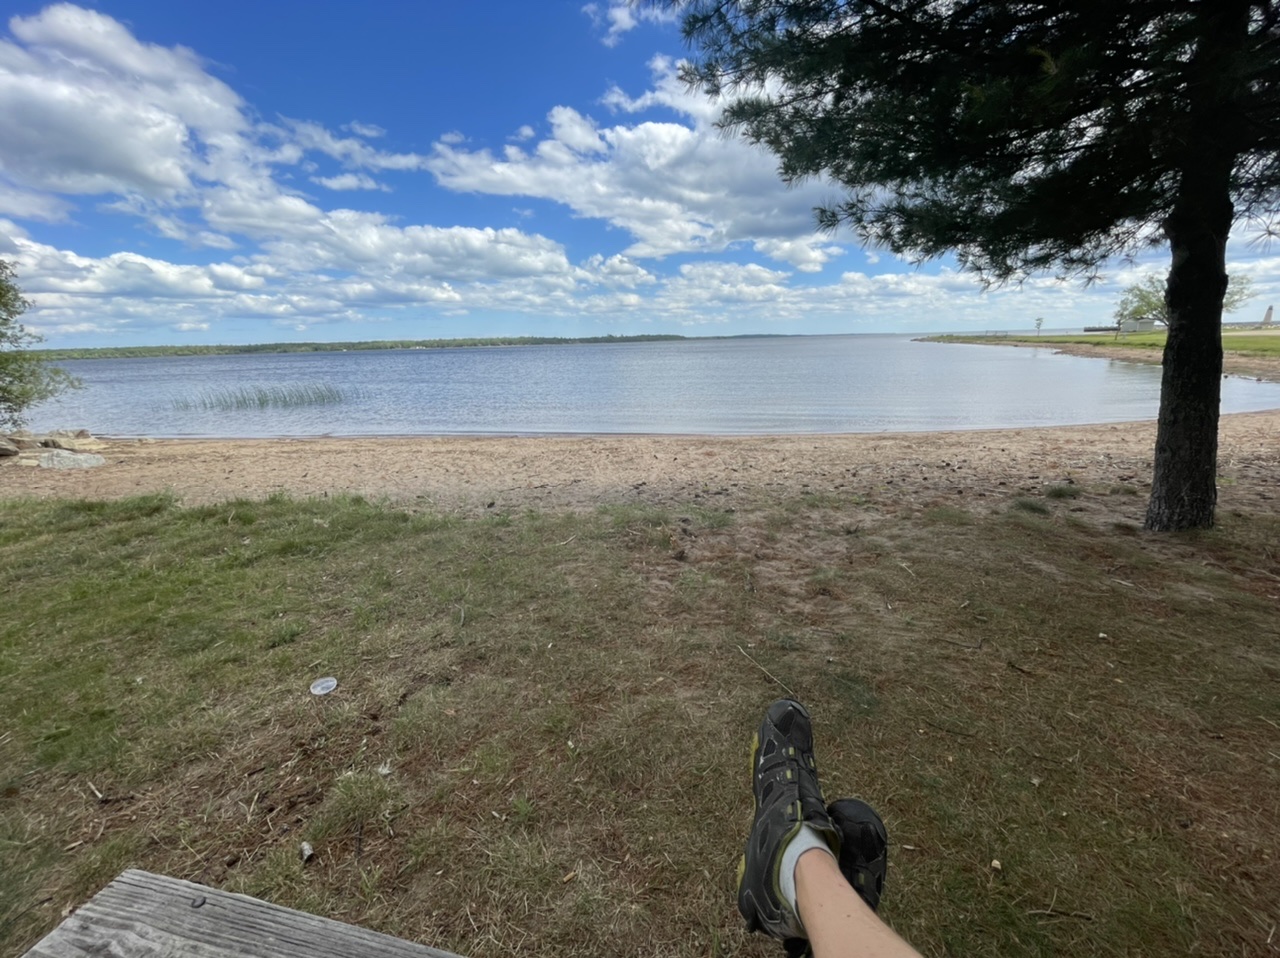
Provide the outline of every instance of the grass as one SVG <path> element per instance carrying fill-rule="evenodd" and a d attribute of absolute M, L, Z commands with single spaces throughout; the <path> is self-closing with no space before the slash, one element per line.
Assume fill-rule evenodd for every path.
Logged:
<path fill-rule="evenodd" d="M 308 406 L 341 404 L 354 397 L 349 392 L 327 383 L 297 383 L 268 386 L 256 385 L 205 389 L 194 397 L 174 400 L 174 408 L 180 411 L 232 411 L 300 408 Z"/>
<path fill-rule="evenodd" d="M 1162 350 L 1166 340 L 1165 330 L 1117 335 L 1113 333 L 1054 335 L 1015 334 L 995 337 L 979 336 L 948 336 L 930 337 L 940 340 L 1001 343 L 1013 342 L 1046 345 L 1060 344 Z M 1224 353 L 1236 353 L 1248 356 L 1280 357 L 1280 335 L 1245 331 L 1224 330 L 1222 336 Z"/>
<path fill-rule="evenodd" d="M 1113 495 L 1082 493 L 1102 518 L 1086 522 L 1050 492 L 1007 510 L 971 511 L 952 505 L 890 512 L 886 491 L 845 499 L 780 501 L 734 513 L 621 506 L 591 514 L 498 514 L 475 520 L 417 513 L 355 498 L 245 501 L 188 509 L 161 495 L 116 502 L 0 501 L 0 587 L 9 601 L 0 632 L 0 673 L 8 719 L 0 735 L 0 952 L 18 954 L 125 867 L 139 867 L 237 890 L 465 954 L 774 955 L 775 944 L 743 935 L 729 889 L 750 807 L 743 766 L 750 729 L 783 683 L 813 708 L 828 795 L 864 795 L 883 811 L 894 843 L 884 916 L 926 954 L 1260 954 L 1279 917 L 1280 651 L 1275 514 L 1225 515 L 1214 532 L 1156 538 L 1105 520 Z M 338 690 L 319 699 L 306 691 L 317 675 L 336 675 Z"/>

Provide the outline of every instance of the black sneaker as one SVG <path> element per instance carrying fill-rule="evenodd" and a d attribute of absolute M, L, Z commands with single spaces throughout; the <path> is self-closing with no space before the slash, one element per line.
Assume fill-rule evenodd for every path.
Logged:
<path fill-rule="evenodd" d="M 882 897 L 887 870 L 887 831 L 881 818 L 870 805 L 856 799 L 841 799 L 829 805 L 827 810 L 841 837 L 838 865 L 844 877 L 868 906 L 875 912 Z M 808 939 L 795 937 L 783 940 L 787 958 L 803 958 L 811 954 Z"/>
<path fill-rule="evenodd" d="M 751 756 L 755 818 L 738 871 L 738 907 L 751 931 L 760 931 L 782 940 L 802 935 L 799 918 L 782 897 L 778 873 L 784 848 L 805 824 L 814 829 L 837 855 L 840 849 L 840 835 L 829 815 L 818 783 L 809 714 L 800 703 L 781 699 L 770 706 L 753 741 Z"/>
<path fill-rule="evenodd" d="M 877 910 L 882 896 L 887 872 L 888 837 L 884 823 L 876 811 L 863 801 L 851 798 L 837 801 L 828 806 L 828 811 L 841 836 L 839 866 L 842 873 L 862 899 L 873 911 Z"/>

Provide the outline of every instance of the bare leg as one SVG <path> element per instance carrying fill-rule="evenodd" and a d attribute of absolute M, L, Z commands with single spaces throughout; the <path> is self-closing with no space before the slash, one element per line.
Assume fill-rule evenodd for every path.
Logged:
<path fill-rule="evenodd" d="M 865 903 L 843 877 L 834 858 L 821 850 L 812 850 L 800 856 L 795 869 L 796 898 L 799 914 L 816 958 L 919 958 L 919 954 L 884 923 Z"/>

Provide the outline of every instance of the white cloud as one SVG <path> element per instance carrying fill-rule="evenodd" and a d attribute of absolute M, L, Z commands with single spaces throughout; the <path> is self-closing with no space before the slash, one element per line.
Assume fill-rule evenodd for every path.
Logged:
<path fill-rule="evenodd" d="M 381 127 L 374 124 L 368 124 L 357 121 L 353 121 L 343 127 L 358 136 L 368 139 L 378 138 L 386 135 L 386 130 Z"/>
<path fill-rule="evenodd" d="M 596 282 L 612 287 L 632 288 L 656 284 L 659 280 L 653 274 L 624 256 L 616 255 L 606 258 L 598 253 L 588 259 L 583 266 Z"/>
<path fill-rule="evenodd" d="M 665 55 L 656 55 L 648 63 L 653 87 L 634 97 L 614 85 L 603 95 L 600 102 L 613 112 L 635 114 L 660 109 L 669 110 L 695 121 L 699 127 L 710 130 L 722 111 L 722 106 L 715 100 L 692 89 L 679 78 L 677 61 Z"/>
<path fill-rule="evenodd" d="M 19 217 L 23 219 L 47 222 L 57 222 L 65 220 L 71 208 L 70 203 L 50 194 L 22 189 L 8 185 L 0 181 L 0 215 Z"/>
<path fill-rule="evenodd" d="M 810 236 L 796 239 L 787 239 L 777 238 L 756 240 L 753 244 L 753 248 L 775 260 L 789 263 L 802 272 L 820 272 L 827 262 L 845 252 L 842 247 L 835 245 L 825 245 L 819 237 Z"/>
<path fill-rule="evenodd" d="M 596 129 L 593 121 L 569 107 L 557 106 L 552 109 L 548 115 L 554 140 L 579 154 L 603 153 L 608 149 Z"/>
<path fill-rule="evenodd" d="M 831 191 L 818 182 L 788 188 L 778 181 L 775 158 L 762 150 L 723 135 L 713 126 L 717 113 L 707 100 L 676 91 L 675 63 L 661 58 L 653 62 L 656 90 L 633 100 L 615 89 L 606 98 L 606 105 L 617 112 L 638 112 L 662 105 L 681 112 L 691 123 L 652 121 L 603 127 L 574 109 L 559 105 L 548 113 L 552 134 L 529 149 L 508 144 L 499 156 L 486 149 L 468 150 L 442 140 L 437 143 L 427 166 L 442 185 L 455 190 L 510 196 L 530 196 L 552 200 L 570 207 L 579 216 L 601 219 L 629 233 L 635 242 L 625 251 L 631 257 L 661 257 L 677 253 L 722 251 L 737 243 L 750 243 L 766 255 L 808 271 L 819 270 L 840 248 L 815 234 L 813 210 Z"/>
<path fill-rule="evenodd" d="M 319 124 L 310 121 L 286 120 L 285 123 L 292 135 L 293 141 L 304 150 L 314 150 L 338 160 L 350 168 L 381 170 L 416 170 L 425 168 L 426 158 L 415 153 L 389 153 L 372 148 L 360 138 L 338 137 Z"/>
<path fill-rule="evenodd" d="M 328 189 L 336 191 L 373 190 L 389 192 L 390 188 L 364 173 L 347 173 L 329 177 L 310 177 L 311 181 Z"/>
<path fill-rule="evenodd" d="M 9 29 L 25 46 L 0 40 L 0 165 L 11 181 L 22 187 L 66 194 L 135 194 L 154 199 L 173 200 L 190 190 L 195 179 L 207 176 L 222 150 L 233 149 L 248 127 L 239 95 L 205 71 L 195 54 L 183 47 L 167 48 L 140 42 L 109 16 L 61 3 L 30 17 L 13 17 Z"/>
<path fill-rule="evenodd" d="M 542 139 L 529 123 L 493 150 L 470 148 L 464 131 L 444 135 L 428 156 L 377 148 L 383 129 L 355 120 L 336 133 L 308 119 L 266 123 L 189 49 L 144 43 L 104 14 L 64 4 L 9 21 L 13 39 L 0 39 L 0 218 L 0 255 L 12 260 L 37 307 L 28 317 L 34 329 L 66 335 L 152 328 L 192 333 L 216 330 L 223 320 L 249 317 L 292 329 L 366 320 L 390 310 L 594 318 L 609 322 L 628 317 L 679 324 L 745 322 L 767 329 L 817 315 L 855 330 L 863 320 L 914 330 L 935 315 L 981 327 L 1026 325 L 1028 316 L 1064 317 L 1093 310 L 1098 319 L 1110 314 L 1116 290 L 1028 284 L 1017 292 L 980 296 L 972 279 L 950 272 L 823 276 L 845 247 L 814 230 L 812 208 L 828 196 L 822 183 L 783 188 L 771 156 L 715 130 L 716 104 L 683 88 L 669 59 L 654 59 L 652 87 L 633 97 L 616 88 L 604 95 L 600 117 L 564 104 L 548 109 Z M 310 182 L 329 190 L 382 190 L 377 173 L 426 170 L 448 189 L 503 196 L 543 198 L 617 229 L 623 241 L 586 249 L 522 229 L 407 222 L 389 212 L 330 208 L 332 195 L 306 196 L 297 187 Z M 40 241 L 35 224 L 73 217 L 80 201 L 141 222 L 156 236 L 195 248 L 229 251 L 220 263 L 182 263 L 183 252 L 85 254 Z M 599 14 L 607 30 L 628 25 L 613 3 Z M 1244 268 L 1275 271 L 1256 254 Z M 727 260 L 766 258 L 770 265 Z M 510 202 L 497 215 L 512 220 Z"/>
<path fill-rule="evenodd" d="M 605 33 L 601 41 L 606 47 L 614 47 L 619 43 L 623 35 L 636 27 L 642 22 L 667 23 L 674 22 L 677 18 L 677 12 L 651 6 L 638 6 L 625 0 L 612 0 L 603 9 L 599 3 L 588 3 L 582 8 L 582 12 L 588 15 L 597 29 L 603 29 Z"/>

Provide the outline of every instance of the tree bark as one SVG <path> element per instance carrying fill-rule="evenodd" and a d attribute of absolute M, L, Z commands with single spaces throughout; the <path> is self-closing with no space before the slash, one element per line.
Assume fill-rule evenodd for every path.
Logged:
<path fill-rule="evenodd" d="M 1163 358 L 1162 388 L 1154 460 L 1153 485 L 1144 526 L 1150 531 L 1173 531 L 1213 526 L 1216 502 L 1217 445 L 1222 369 L 1221 318 L 1228 279 L 1225 267 L 1226 243 L 1234 214 L 1230 188 L 1235 156 L 1236 93 L 1230 61 L 1248 31 L 1248 0 L 1215 0 L 1201 5 L 1200 40 L 1191 64 L 1188 88 L 1191 142 L 1182 145 L 1188 156 L 1182 167 L 1174 208 L 1163 225 L 1173 257 L 1167 286 L 1168 332 Z"/>
<path fill-rule="evenodd" d="M 1215 521 L 1217 444 L 1222 367 L 1221 316 L 1226 286 L 1225 247 L 1233 210 L 1225 188 L 1220 193 L 1217 211 L 1175 212 L 1165 227 L 1173 254 L 1167 296 L 1170 318 L 1163 358 L 1162 387 L 1154 461 L 1153 485 L 1145 522 L 1147 530 L 1166 531 L 1211 527 Z"/>

